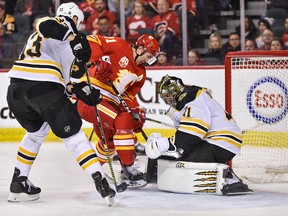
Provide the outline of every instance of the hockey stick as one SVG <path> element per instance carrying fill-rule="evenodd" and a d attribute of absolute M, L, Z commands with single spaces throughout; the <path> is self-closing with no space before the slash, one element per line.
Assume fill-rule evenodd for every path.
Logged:
<path fill-rule="evenodd" d="M 146 117 L 145 119 L 149 121 L 163 125 L 170 128 L 176 128 L 171 124 L 163 122 L 153 119 Z"/>
<path fill-rule="evenodd" d="M 94 128 L 93 127 L 89 137 L 89 142 L 91 142 L 94 132 Z"/>
<path fill-rule="evenodd" d="M 101 139 L 102 139 L 105 152 L 106 155 L 108 160 L 108 163 L 110 171 L 114 185 L 117 192 L 122 192 L 126 190 L 127 188 L 127 184 L 124 182 L 118 185 L 117 184 L 114 171 L 113 169 L 111 157 L 110 157 L 108 148 L 107 143 L 104 132 L 100 117 L 99 111 L 98 110 L 97 105 L 95 106 L 93 106 L 96 114 L 97 121 L 100 131 L 101 135 Z M 86 64 L 85 67 L 85 73 L 87 78 L 88 84 L 91 90 L 93 88 L 91 84 L 90 77 L 87 68 Z"/>

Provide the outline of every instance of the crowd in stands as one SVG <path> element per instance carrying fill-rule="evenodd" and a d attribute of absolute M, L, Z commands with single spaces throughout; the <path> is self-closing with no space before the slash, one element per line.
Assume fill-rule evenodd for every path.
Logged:
<path fill-rule="evenodd" d="M 124 0 L 125 4 L 126 39 L 129 43 L 134 44 L 137 38 L 144 33 L 148 33 L 154 35 L 161 47 L 161 51 L 156 66 L 183 65 L 182 56 L 182 0 Z M 224 40 L 216 24 L 220 17 L 220 11 L 233 10 L 239 10 L 239 1 L 225 0 L 187 0 L 187 11 L 188 55 L 188 65 L 219 65 L 224 63 L 224 59 L 227 52 L 241 50 L 241 46 L 240 25 L 235 27 L 234 31 Z M 14 9 L 14 14 L 9 14 L 4 17 L 4 8 L 5 0 L 0 0 L 0 20 L 3 20 L 0 26 L 0 68 L 9 68 L 10 66 L 17 57 L 27 38 L 35 29 L 35 22 L 40 18 L 44 16 L 55 16 L 55 4 L 54 0 L 18 0 Z M 264 50 L 283 50 L 288 48 L 288 0 L 271 0 L 267 8 L 266 13 L 258 17 L 245 16 L 245 51 Z M 120 0 L 74 0 L 79 6 L 84 13 L 85 19 L 81 26 L 81 30 L 86 34 L 97 34 L 107 36 L 120 36 Z M 202 30 L 210 30 L 206 52 L 199 53 L 197 40 Z M 60 4 L 66 2 L 71 2 L 71 0 L 61 0 Z"/>

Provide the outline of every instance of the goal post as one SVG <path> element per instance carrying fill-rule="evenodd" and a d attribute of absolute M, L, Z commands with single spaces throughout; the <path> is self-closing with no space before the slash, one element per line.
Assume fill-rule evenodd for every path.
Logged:
<path fill-rule="evenodd" d="M 231 113 L 243 132 L 243 142 L 241 150 L 241 155 L 235 156 L 232 162 L 232 166 L 236 173 L 240 177 L 251 181 L 262 182 L 279 182 L 288 181 L 288 118 L 287 114 L 288 108 L 288 51 L 256 51 L 252 52 L 231 52 L 226 55 L 225 60 L 225 102 L 226 110 Z"/>

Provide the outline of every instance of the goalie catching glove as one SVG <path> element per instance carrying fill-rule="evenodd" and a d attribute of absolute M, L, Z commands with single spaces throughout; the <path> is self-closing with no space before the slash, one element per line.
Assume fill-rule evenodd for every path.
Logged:
<path fill-rule="evenodd" d="M 74 83 L 73 85 L 72 92 L 77 98 L 81 100 L 85 103 L 90 106 L 94 106 L 100 103 L 102 99 L 102 95 L 100 94 L 100 90 L 94 88 L 90 89 L 90 86 L 85 82 L 82 82 L 78 83 Z"/>
<path fill-rule="evenodd" d="M 145 151 L 148 158 L 152 159 L 156 159 L 161 156 L 167 156 L 172 157 L 177 159 L 181 157 L 182 155 L 175 145 L 171 143 L 169 139 L 164 137 L 161 137 L 161 134 L 157 133 L 152 133 L 148 139 L 145 147 Z"/>

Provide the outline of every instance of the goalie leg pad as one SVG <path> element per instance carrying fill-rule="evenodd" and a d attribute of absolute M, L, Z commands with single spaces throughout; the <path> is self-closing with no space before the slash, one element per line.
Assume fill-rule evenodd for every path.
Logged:
<path fill-rule="evenodd" d="M 206 193 L 212 194 L 223 195 L 221 191 L 225 183 L 225 175 L 229 166 L 225 164 L 215 163 L 200 163 L 180 161 L 173 161 L 158 159 L 158 168 L 157 181 L 158 189 L 161 190 L 179 193 L 185 193 L 208 194 Z"/>

